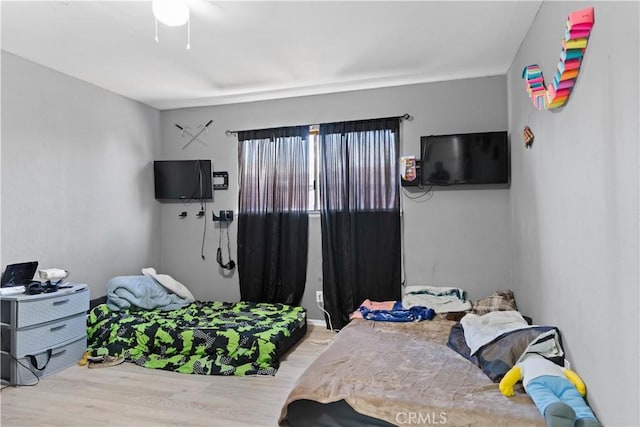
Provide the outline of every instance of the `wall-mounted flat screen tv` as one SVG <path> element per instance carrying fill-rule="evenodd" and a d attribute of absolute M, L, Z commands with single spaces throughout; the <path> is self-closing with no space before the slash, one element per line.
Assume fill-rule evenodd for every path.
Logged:
<path fill-rule="evenodd" d="M 159 200 L 180 200 L 185 202 L 194 201 L 194 202 L 213 199 L 212 173 L 211 160 L 172 160 L 170 161 L 154 161 L 155 198 Z"/>
<path fill-rule="evenodd" d="M 423 185 L 459 186 L 464 185 L 482 185 L 496 187 L 506 187 L 509 183 L 510 162 L 508 146 L 507 131 L 492 132 L 425 136 L 421 137 L 421 181 Z"/>

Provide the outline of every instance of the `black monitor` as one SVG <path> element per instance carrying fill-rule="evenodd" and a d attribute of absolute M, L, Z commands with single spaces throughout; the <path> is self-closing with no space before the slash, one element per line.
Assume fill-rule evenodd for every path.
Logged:
<path fill-rule="evenodd" d="M 507 131 L 492 132 L 425 136 L 421 138 L 421 184 L 426 185 L 477 185 L 481 184 L 505 186 L 509 185 L 509 159 Z"/>
<path fill-rule="evenodd" d="M 159 200 L 180 200 L 185 202 L 194 201 L 194 202 L 213 199 L 212 171 L 211 160 L 172 160 L 170 161 L 154 161 L 155 198 Z"/>

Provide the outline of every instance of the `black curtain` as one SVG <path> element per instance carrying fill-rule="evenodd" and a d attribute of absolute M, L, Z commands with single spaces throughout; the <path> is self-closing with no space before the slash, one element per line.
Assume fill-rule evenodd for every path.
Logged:
<path fill-rule="evenodd" d="M 238 265 L 241 299 L 245 301 L 280 303 L 298 305 L 303 295 L 306 279 L 308 244 L 308 197 L 309 192 L 308 151 L 308 126 L 239 132 L 239 174 L 240 182 L 238 228 Z"/>
<path fill-rule="evenodd" d="M 319 149 L 320 155 L 321 222 L 322 232 L 323 284 L 325 307 L 334 328 L 338 329 L 349 323 L 348 315 L 367 298 L 375 301 L 398 300 L 401 294 L 401 248 L 398 143 L 399 137 L 399 118 L 334 123 L 320 125 Z"/>

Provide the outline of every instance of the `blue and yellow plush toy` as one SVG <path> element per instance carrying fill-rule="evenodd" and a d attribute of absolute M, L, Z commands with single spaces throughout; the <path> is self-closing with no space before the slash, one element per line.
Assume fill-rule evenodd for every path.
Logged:
<path fill-rule="evenodd" d="M 587 404 L 583 397 L 586 393 L 586 388 L 584 382 L 574 371 L 560 366 L 538 354 L 532 353 L 526 353 L 515 366 L 508 371 L 499 384 L 500 391 L 506 396 L 514 396 L 514 385 L 521 380 L 526 391 L 532 399 L 541 413 L 545 418 L 548 427 L 601 427 L 601 425 Z"/>

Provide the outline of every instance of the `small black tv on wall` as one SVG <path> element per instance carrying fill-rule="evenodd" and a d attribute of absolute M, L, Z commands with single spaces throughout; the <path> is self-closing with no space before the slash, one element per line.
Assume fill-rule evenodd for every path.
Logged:
<path fill-rule="evenodd" d="M 447 186 L 468 186 L 468 188 L 505 188 L 509 186 L 510 159 L 508 147 L 507 131 L 494 132 L 439 135 L 421 136 L 421 181 L 422 185 Z"/>
<path fill-rule="evenodd" d="M 212 172 L 211 160 L 172 160 L 170 161 L 154 161 L 155 198 L 162 201 L 166 201 L 179 200 L 183 202 L 209 200 L 213 199 Z"/>

